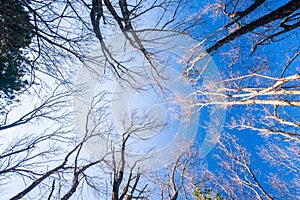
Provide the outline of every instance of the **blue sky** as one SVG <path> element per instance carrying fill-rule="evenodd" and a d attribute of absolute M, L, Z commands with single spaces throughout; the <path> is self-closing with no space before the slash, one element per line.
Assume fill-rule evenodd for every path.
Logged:
<path fill-rule="evenodd" d="M 232 60 L 233 56 L 237 56 L 241 60 L 234 65 L 234 73 L 246 74 L 253 69 L 268 65 L 269 69 L 260 71 L 267 75 L 279 77 L 286 63 L 286 56 L 293 56 L 293 51 L 297 49 L 300 43 L 299 30 L 295 30 L 293 35 L 269 45 L 259 47 L 255 53 L 250 56 L 251 48 L 249 34 L 242 36 L 228 45 L 224 45 L 217 53 L 213 54 L 213 60 L 220 72 L 222 78 L 225 79 L 230 76 L 229 70 L 229 64 Z M 222 135 L 226 132 L 239 138 L 239 143 L 246 147 L 252 157 L 251 167 L 260 170 L 262 175 L 258 176 L 267 190 L 272 190 L 272 187 L 266 183 L 267 181 L 263 175 L 270 172 L 275 172 L 275 168 L 270 167 L 264 163 L 258 155 L 258 147 L 265 145 L 267 141 L 280 143 L 272 138 L 267 139 L 260 136 L 258 132 L 249 130 L 228 129 L 227 125 L 233 118 L 238 121 L 243 117 L 250 119 L 253 115 L 255 120 L 261 117 L 261 106 L 247 106 L 234 106 L 226 110 L 226 115 L 224 128 L 218 127 L 222 140 Z M 174 110 L 170 114 L 169 110 L 172 106 L 161 100 L 157 96 L 153 95 L 155 92 L 151 91 L 134 95 L 130 100 L 133 105 L 131 111 L 136 107 L 150 108 L 153 104 L 165 104 L 161 107 L 154 107 L 162 110 L 169 115 L 163 116 L 156 116 L 160 119 L 165 117 L 170 122 L 168 127 L 162 130 L 163 138 L 159 134 L 154 138 L 159 141 L 163 146 L 175 133 L 173 131 L 179 129 L 180 118 L 175 120 L 170 116 Z M 224 23 L 224 17 L 221 13 L 220 17 L 213 20 L 207 16 L 213 13 L 209 12 L 203 16 L 205 20 L 203 26 L 199 24 L 192 27 L 188 32 L 193 39 L 199 42 L 207 36 L 207 34 L 221 27 Z M 209 113 L 211 112 L 210 108 L 204 108 L 199 112 L 200 120 L 196 122 L 191 120 L 189 125 L 193 127 L 199 123 L 198 132 L 194 142 L 200 149 L 205 137 L 208 133 L 207 125 L 210 121 Z M 176 22 L 181 22 L 182 20 L 192 16 L 196 17 L 199 15 L 198 11 L 212 2 L 212 0 L 202 1 L 196 1 L 188 2 L 185 8 L 181 10 Z M 216 147 L 203 159 L 200 156 L 197 162 L 205 162 L 210 170 L 214 171 L 220 169 L 217 164 L 214 155 L 219 152 Z M 273 1 L 267 6 L 262 6 L 256 14 L 242 20 L 245 23 L 257 18 L 265 11 L 275 8 L 288 1 Z M 19 115 L 21 111 L 25 110 L 24 113 L 35 106 L 33 103 L 32 96 L 28 96 L 23 99 L 30 99 L 20 105 L 18 105 L 23 108 L 17 109 L 12 113 L 12 119 Z M 139 23 L 138 27 L 150 28 L 156 20 L 156 15 L 148 14 Z M 32 131 L 38 132 L 45 126 L 51 127 L 53 124 L 47 124 L 42 120 L 37 123 L 37 127 L 25 128 L 28 133 Z M 299 59 L 286 71 L 285 76 L 291 75 L 299 72 Z M 296 118 L 300 119 L 298 108 L 291 107 L 288 112 Z M 239 47 L 239 54 L 226 55 L 231 49 L 232 43 L 235 47 Z M 14 135 L 19 134 L 25 126 L 13 129 Z M 51 93 L 52 87 L 42 89 L 46 94 Z M 71 74 L 75 73 L 81 66 L 75 66 Z M 173 62 L 169 65 L 176 66 L 176 70 L 179 71 L 178 64 Z M 111 84 L 107 90 L 113 90 L 114 85 L 109 82 L 107 84 Z M 66 112 L 74 107 L 65 105 Z M 9 188 L 7 195 L 16 192 Z M 49 77 L 49 85 L 52 86 L 53 80 Z M 249 81 L 244 83 L 251 85 L 255 82 Z M 213 43 L 205 43 L 206 47 L 210 46 Z M 176 115 L 179 109 L 175 105 Z M 14 182 L 14 186 L 23 184 Z M 203 84 L 202 79 L 197 84 Z M 180 26 L 179 31 L 185 28 Z M 186 89 L 182 94 L 186 95 Z M 291 178 L 287 174 L 286 178 Z M 171 24 L 169 28 L 173 27 Z"/>
<path fill-rule="evenodd" d="M 284 40 L 277 41 L 272 44 L 264 46 L 260 46 L 253 55 L 250 55 L 251 51 L 251 46 L 249 38 L 249 34 L 244 35 L 229 44 L 225 45 L 213 56 L 213 60 L 220 71 L 224 79 L 229 77 L 229 63 L 233 60 L 229 57 L 224 59 L 224 53 L 230 51 L 232 43 L 235 47 L 239 47 L 239 52 L 238 57 L 240 61 L 234 65 L 234 72 L 238 72 L 242 75 L 248 73 L 256 68 L 263 66 L 268 66 L 268 69 L 262 71 L 263 74 L 275 77 L 279 77 L 283 69 L 286 64 L 287 56 L 292 56 L 300 43 L 299 30 L 294 30 L 289 37 L 284 36 Z M 266 142 L 280 142 L 277 140 L 273 140 L 272 137 L 268 139 L 262 137 L 257 131 L 246 130 L 228 129 L 225 125 L 223 131 L 236 136 L 240 139 L 238 142 L 244 146 L 251 155 L 251 167 L 260 171 L 262 175 L 259 175 L 262 185 L 268 190 L 272 191 L 272 186 L 269 185 L 264 175 L 270 172 L 276 172 L 276 170 L 269 165 L 262 161 L 258 154 L 258 148 L 266 144 Z M 252 116 L 257 119 L 262 116 L 262 107 L 258 105 L 256 106 L 247 106 L 235 106 L 227 109 L 225 124 L 230 123 L 233 118 L 239 120 L 244 116 L 246 119 Z M 211 32 L 221 27 L 225 23 L 221 20 L 223 16 L 214 20 L 207 18 L 208 25 L 207 23 L 202 30 L 197 26 L 192 29 L 191 36 L 198 39 L 203 39 L 203 33 Z M 261 6 L 258 11 L 241 21 L 246 23 L 261 16 L 262 14 L 280 6 L 288 1 L 271 1 L 271 3 L 266 3 L 267 6 Z M 214 154 L 219 152 L 214 148 L 206 158 L 209 169 L 214 170 L 219 169 L 219 168 L 214 159 Z M 285 76 L 291 75 L 299 72 L 299 58 L 289 68 L 286 72 Z M 197 10 L 210 1 L 198 1 L 191 10 L 191 13 L 197 12 Z M 290 114 L 299 119 L 299 109 L 295 107 L 290 108 Z M 199 134 L 197 140 L 200 144 L 204 140 Z M 249 85 L 256 84 L 253 82 L 245 82 Z M 202 133 L 203 129 L 198 128 Z"/>

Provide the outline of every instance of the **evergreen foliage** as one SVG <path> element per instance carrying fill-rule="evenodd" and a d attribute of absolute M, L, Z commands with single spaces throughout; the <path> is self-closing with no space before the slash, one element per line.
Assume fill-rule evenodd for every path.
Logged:
<path fill-rule="evenodd" d="M 212 189 L 205 189 L 205 190 L 203 193 L 199 187 L 197 187 L 193 194 L 193 195 L 195 198 L 195 200 L 225 200 L 225 198 L 219 193 L 218 192 L 215 196 L 212 192 Z"/>
<path fill-rule="evenodd" d="M 15 98 L 15 94 L 27 85 L 29 84 L 27 80 L 24 80 L 24 76 L 29 70 L 28 59 L 24 53 L 24 49 L 30 45 L 33 34 L 33 26 L 30 22 L 30 17 L 28 12 L 24 8 L 19 0 L 2 0 L 0 7 L 0 75 L 0 97 L 6 99 L 10 101 Z"/>

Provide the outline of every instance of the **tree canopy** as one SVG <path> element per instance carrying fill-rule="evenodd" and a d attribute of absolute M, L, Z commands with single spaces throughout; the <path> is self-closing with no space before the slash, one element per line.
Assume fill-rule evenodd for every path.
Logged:
<path fill-rule="evenodd" d="M 299 178 L 300 164 L 299 146 L 300 138 L 300 95 L 299 54 L 300 0 L 292 0 L 120 0 L 3 0 L 0 6 L 0 99 L 10 103 L 25 88 L 21 102 L 0 107 L 0 196 L 7 199 L 107 199 L 118 200 L 151 199 L 185 200 L 260 199 L 298 199 L 300 185 Z"/>
<path fill-rule="evenodd" d="M 29 84 L 28 79 L 31 77 L 24 77 L 25 75 L 30 73 L 29 59 L 25 53 L 25 49 L 30 45 L 33 34 L 33 26 L 30 21 L 30 15 L 28 11 L 26 11 L 24 7 L 19 0 L 5 0 L 1 1 L 0 10 L 0 33 L 1 31 L 0 40 L 0 84 L 1 98 L 5 98 L 11 100 L 15 97 L 15 93 L 21 90 Z"/>

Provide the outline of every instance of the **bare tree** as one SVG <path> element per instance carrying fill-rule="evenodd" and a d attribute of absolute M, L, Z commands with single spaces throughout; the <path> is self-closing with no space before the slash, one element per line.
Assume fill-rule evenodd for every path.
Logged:
<path fill-rule="evenodd" d="M 275 5 L 266 0 L 248 1 L 241 0 L 217 1 L 208 5 L 194 14 L 188 14 L 183 22 L 178 22 L 176 16 L 191 12 L 187 8 L 191 2 L 166 0 L 160 1 L 110 1 L 106 0 L 26 1 L 22 2 L 31 15 L 35 37 L 30 48 L 33 78 L 32 82 L 38 84 L 27 90 L 29 96 L 35 94 L 40 100 L 34 108 L 15 118 L 11 115 L 18 107 L 8 107 L 3 110 L 0 128 L 1 134 L 11 130 L 19 130 L 31 123 L 36 124 L 50 121 L 54 123 L 49 129 L 34 135 L 22 135 L 2 149 L 0 156 L 0 181 L 6 183 L 9 175 L 17 176 L 24 180 L 24 187 L 11 199 L 29 198 L 68 199 L 74 196 L 84 196 L 87 191 L 93 191 L 97 197 L 117 199 L 151 199 L 147 184 L 142 181 L 144 173 L 138 166 L 139 160 L 128 162 L 128 139 L 135 136 L 137 121 L 133 120 L 121 136 L 118 150 L 110 143 L 105 154 L 97 158 L 84 155 L 83 147 L 99 135 L 115 136 L 112 125 L 100 130 L 107 123 L 106 114 L 108 108 L 101 104 L 96 111 L 102 114 L 102 118 L 94 118 L 92 129 L 86 129 L 84 137 L 79 139 L 75 136 L 71 117 L 70 105 L 65 105 L 73 93 L 70 89 L 73 85 L 71 80 L 78 68 L 74 66 L 68 67 L 68 63 L 79 64 L 91 50 L 91 46 L 99 44 L 104 56 L 104 70 L 109 69 L 119 81 L 127 82 L 133 72 L 125 63 L 117 59 L 106 42 L 108 37 L 114 34 L 123 34 L 130 45 L 139 51 L 143 57 L 157 74 L 161 75 L 154 64 L 157 54 L 144 46 L 137 30 L 144 27 L 140 21 L 150 13 L 160 14 L 150 28 L 169 29 L 190 34 L 199 40 L 199 46 L 204 45 L 206 52 L 195 46 L 183 60 L 185 79 L 196 85 L 193 95 L 197 96 L 197 101 L 193 106 L 199 112 L 212 106 L 224 109 L 229 113 L 239 111 L 241 116 L 235 116 L 226 128 L 264 135 L 264 143 L 260 148 L 260 155 L 273 170 L 273 174 L 264 174 L 263 178 L 269 178 L 269 187 L 258 178 L 256 167 L 252 165 L 251 157 L 235 138 L 224 134 L 219 143 L 218 157 L 223 171 L 215 172 L 209 170 L 199 173 L 195 167 L 198 156 L 193 148 L 181 155 L 167 168 L 167 172 L 158 173 L 154 183 L 160 186 L 160 199 L 192 198 L 191 194 L 194 189 L 214 187 L 231 199 L 241 198 L 270 199 L 285 195 L 294 199 L 297 188 L 287 186 L 299 177 L 299 148 L 299 117 L 296 110 L 300 107 L 299 75 L 297 71 L 299 56 L 299 47 L 283 45 L 296 37 L 299 25 L 299 1 L 293 0 Z M 200 83 L 211 60 L 203 64 L 209 53 L 217 60 L 222 59 L 220 70 L 223 80 L 219 82 Z M 275 55 L 284 53 L 285 57 L 274 61 L 269 48 L 277 44 L 285 47 Z M 138 128 L 153 130 L 156 128 L 146 116 Z M 202 25 L 210 25 L 212 20 L 218 20 L 220 27 L 202 30 Z M 105 173 L 111 174 L 111 180 L 107 182 L 99 177 Z M 55 80 L 58 84 L 47 83 L 45 74 Z M 101 103 L 102 95 L 92 107 Z M 54 89 L 58 85 L 63 85 L 64 89 Z M 48 148 L 42 149 L 48 143 Z M 63 144 L 69 144 L 62 149 Z M 50 95 L 44 95 L 50 91 Z"/>
<path fill-rule="evenodd" d="M 198 102 L 195 106 L 200 110 L 211 105 L 221 105 L 231 115 L 238 111 L 239 115 L 233 115 L 231 120 L 227 127 L 236 137 L 243 137 L 238 132 L 256 133 L 264 138 L 264 144 L 260 148 L 262 158 L 273 173 L 269 174 L 259 174 L 259 169 L 254 170 L 250 157 L 245 148 L 238 144 L 236 139 L 223 135 L 219 144 L 221 150 L 218 154 L 222 167 L 214 179 L 221 183 L 218 187 L 231 198 L 240 198 L 248 193 L 256 199 L 267 199 L 278 198 L 285 191 L 284 195 L 294 198 L 297 191 L 292 185 L 293 181 L 297 177 L 294 166 L 299 166 L 298 157 L 294 154 L 299 143 L 299 117 L 297 110 L 299 110 L 299 74 L 297 73 L 299 57 L 299 46 L 288 46 L 274 53 L 277 57 L 276 64 L 272 61 L 274 55 L 267 50 L 275 44 L 286 46 L 288 40 L 295 37 L 297 28 L 299 24 L 299 3 L 294 0 L 276 8 L 272 7 L 271 12 L 264 14 L 265 7 L 269 6 L 267 1 L 257 1 L 253 3 L 241 1 L 225 1 L 221 3 L 211 4 L 201 12 L 202 17 L 212 11 L 220 11 L 218 16 L 223 16 L 224 21 L 222 26 L 215 31 L 203 36 L 204 40 L 199 44 L 207 46 L 206 52 L 197 53 L 197 48 L 193 49 L 194 54 L 185 60 L 187 70 L 186 75 L 193 81 L 201 81 L 203 75 L 208 64 L 198 66 L 209 53 L 222 60 L 225 65 L 219 68 L 223 78 L 221 83 L 214 82 L 203 84 L 197 88 L 195 93 L 198 97 Z M 197 20 L 193 17 L 191 21 L 198 25 L 207 23 L 204 17 Z M 220 175 L 228 175 L 229 173 L 233 174 L 220 180 Z M 269 187 L 261 180 L 269 179 Z M 217 16 L 212 14 L 208 17 L 218 20 Z M 178 28 L 183 28 L 186 24 L 182 23 Z M 290 155 L 294 155 L 294 159 L 287 159 Z M 285 169 L 289 175 L 282 173 Z M 285 23 L 291 25 L 284 28 Z M 273 191 L 269 188 L 278 188 Z M 253 17 L 243 18 L 248 15 Z M 283 162 L 288 165 L 283 167 Z M 224 155 L 229 156 L 225 160 Z M 289 185 L 285 189 L 283 185 Z M 232 190 L 226 191 L 226 187 Z"/>

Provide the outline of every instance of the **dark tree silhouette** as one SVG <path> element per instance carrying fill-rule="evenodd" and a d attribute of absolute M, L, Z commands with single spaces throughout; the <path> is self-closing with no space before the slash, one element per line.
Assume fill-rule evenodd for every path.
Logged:
<path fill-rule="evenodd" d="M 29 60 L 25 53 L 25 49 L 29 47 L 31 40 L 33 36 L 33 26 L 30 22 L 30 13 L 26 11 L 24 7 L 19 0 L 5 0 L 1 1 L 0 8 L 0 52 L 0 97 L 9 100 L 15 99 L 15 93 L 19 91 L 25 87 L 29 84 L 28 77 L 26 78 L 23 76 L 26 74 L 30 74 L 30 65 L 28 64 Z"/>

